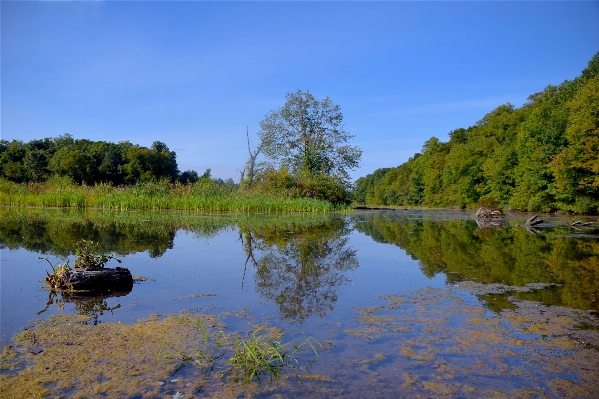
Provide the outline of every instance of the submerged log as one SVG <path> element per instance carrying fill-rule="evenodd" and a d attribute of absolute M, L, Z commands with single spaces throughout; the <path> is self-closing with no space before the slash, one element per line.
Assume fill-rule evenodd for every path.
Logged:
<path fill-rule="evenodd" d="M 93 294 L 100 294 L 110 292 L 116 292 L 131 291 L 133 286 L 133 279 L 129 270 L 125 268 L 118 267 L 114 268 L 74 268 L 60 275 L 60 280 L 63 285 L 70 288 L 75 291 L 84 291 L 86 295 Z"/>
<path fill-rule="evenodd" d="M 533 226 L 543 223 L 543 220 L 538 217 L 538 215 L 534 215 L 526 221 L 526 226 L 530 227 Z"/>

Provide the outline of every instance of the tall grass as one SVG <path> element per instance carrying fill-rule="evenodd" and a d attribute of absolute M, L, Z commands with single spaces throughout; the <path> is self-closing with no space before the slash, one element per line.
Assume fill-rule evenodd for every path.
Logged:
<path fill-rule="evenodd" d="M 54 178 L 45 183 L 18 184 L 5 180 L 0 180 L 0 205 L 15 207 L 73 207 L 82 208 L 89 207 L 124 210 L 139 209 L 164 209 L 210 211 L 259 212 L 327 212 L 347 209 L 346 205 L 335 205 L 328 201 L 309 198 L 295 198 L 284 195 L 278 195 L 239 190 L 229 186 L 221 185 L 209 180 L 201 180 L 193 184 L 185 185 L 162 182 L 147 182 L 125 187 L 115 187 L 103 184 L 92 186 L 82 186 L 72 183 L 69 179 Z"/>

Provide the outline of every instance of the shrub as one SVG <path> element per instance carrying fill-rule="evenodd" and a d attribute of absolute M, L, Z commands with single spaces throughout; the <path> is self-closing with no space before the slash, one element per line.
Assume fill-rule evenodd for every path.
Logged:
<path fill-rule="evenodd" d="M 114 259 L 119 263 L 122 261 L 111 255 L 106 255 L 100 252 L 99 244 L 89 240 L 85 240 L 81 239 L 77 244 L 75 266 L 77 268 L 103 268 L 109 260 Z"/>
<path fill-rule="evenodd" d="M 333 176 L 323 175 L 311 175 L 297 180 L 296 185 L 297 190 L 300 196 L 305 197 L 326 200 L 335 204 L 342 203 L 348 203 L 350 200 L 350 192 L 346 189 L 342 180 Z"/>
<path fill-rule="evenodd" d="M 478 204 L 479 207 L 483 207 L 489 209 L 500 209 L 500 205 L 498 200 L 493 196 L 493 195 L 489 194 L 484 196 L 479 199 Z"/>

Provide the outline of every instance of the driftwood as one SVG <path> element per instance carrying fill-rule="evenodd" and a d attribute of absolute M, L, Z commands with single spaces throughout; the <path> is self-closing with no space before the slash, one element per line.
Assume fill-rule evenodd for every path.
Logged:
<path fill-rule="evenodd" d="M 568 224 L 570 225 L 568 226 L 573 227 L 578 225 L 581 226 L 589 226 L 597 223 L 595 222 L 588 222 L 576 221 Z"/>
<path fill-rule="evenodd" d="M 544 222 L 543 221 L 543 220 L 538 217 L 538 215 L 534 215 L 526 221 L 526 225 L 527 227 L 531 227 L 537 225 Z"/>
<path fill-rule="evenodd" d="M 75 268 L 61 274 L 60 279 L 61 283 L 75 291 L 83 291 L 85 295 L 96 294 L 100 294 L 110 292 L 124 292 L 131 291 L 133 286 L 133 279 L 129 270 L 125 268 L 117 267 L 115 268 Z"/>
<path fill-rule="evenodd" d="M 504 214 L 499 210 L 493 210 L 482 207 L 480 207 L 476 213 L 476 218 L 479 219 L 500 218 L 504 217 Z"/>

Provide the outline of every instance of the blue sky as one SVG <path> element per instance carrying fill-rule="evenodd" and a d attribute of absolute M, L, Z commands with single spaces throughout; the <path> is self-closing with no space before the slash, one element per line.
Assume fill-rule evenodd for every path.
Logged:
<path fill-rule="evenodd" d="M 398 166 L 421 149 L 423 143 L 433 135 L 446 142 L 450 130 L 471 126 L 494 108 L 509 101 L 520 107 L 530 94 L 579 75 L 599 48 L 599 2 L 120 2 L 1 2 L 1 138 L 27 141 L 70 133 L 76 138 L 117 142 L 126 140 L 146 146 L 159 139 L 176 152 L 180 170 L 211 168 L 213 176 L 238 180 L 238 173 L 247 159 L 246 124 L 254 134 L 267 113 L 283 106 L 286 92 L 309 89 L 318 99 L 328 95 L 342 109 L 346 130 L 356 135 L 352 142 L 363 150 L 361 166 L 351 174 L 355 179 L 382 167 Z"/>

